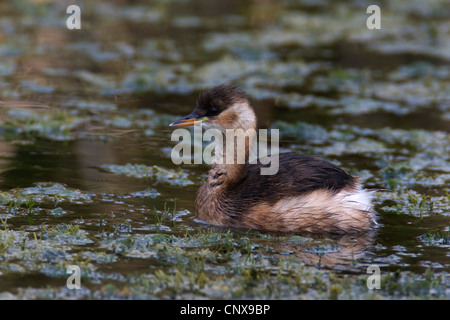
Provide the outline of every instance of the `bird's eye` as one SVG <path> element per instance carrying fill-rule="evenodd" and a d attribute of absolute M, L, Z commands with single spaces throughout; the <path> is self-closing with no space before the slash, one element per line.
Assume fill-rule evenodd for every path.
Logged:
<path fill-rule="evenodd" d="M 216 107 L 214 106 L 210 108 L 208 114 L 211 116 L 215 116 L 219 114 L 219 109 Z"/>

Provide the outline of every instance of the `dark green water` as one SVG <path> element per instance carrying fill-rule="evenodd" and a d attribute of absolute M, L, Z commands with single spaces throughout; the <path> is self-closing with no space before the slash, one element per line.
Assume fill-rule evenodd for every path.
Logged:
<path fill-rule="evenodd" d="M 236 1 L 81 1 L 81 30 L 66 29 L 68 1 L 19 1 L 0 3 L 0 298 L 74 298 L 93 299 L 128 298 L 253 298 L 274 299 L 449 298 L 450 172 L 450 7 L 442 0 L 428 5 L 406 1 L 381 2 L 382 27 L 379 31 L 366 29 L 366 9 L 370 2 Z M 266 233 L 253 230 L 213 229 L 195 220 L 194 198 L 209 169 L 203 165 L 174 165 L 171 160 L 170 122 L 192 110 L 198 93 L 221 83 L 237 84 L 252 97 L 262 128 L 279 128 L 282 150 L 316 154 L 363 178 L 368 189 L 377 189 L 374 200 L 381 226 L 371 235 L 340 237 Z M 381 267 L 382 290 L 372 291 L 366 288 L 367 265 Z M 82 290 L 66 288 L 67 265 L 80 265 Z"/>

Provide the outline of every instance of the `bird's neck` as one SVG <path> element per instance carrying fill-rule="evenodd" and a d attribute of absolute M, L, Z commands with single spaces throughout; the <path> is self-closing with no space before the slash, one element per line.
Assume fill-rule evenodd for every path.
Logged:
<path fill-rule="evenodd" d="M 231 185 L 237 183 L 244 177 L 245 177 L 246 167 L 249 160 L 249 156 L 256 146 L 256 131 L 253 127 L 246 130 L 242 129 L 232 130 L 226 130 L 222 136 L 222 141 L 217 142 L 214 156 L 212 160 L 212 167 L 208 176 L 208 182 L 214 185 Z"/>
<path fill-rule="evenodd" d="M 230 133 L 227 138 L 225 132 L 223 135 L 223 140 L 218 146 L 216 141 L 215 152 L 211 164 L 211 168 L 208 173 L 208 177 L 206 182 L 199 190 L 197 197 L 197 217 L 202 220 L 208 221 L 213 224 L 223 225 L 228 222 L 224 220 L 228 216 L 226 212 L 231 209 L 230 204 L 225 201 L 227 192 L 230 190 L 246 176 L 246 168 L 251 148 L 249 141 L 252 137 L 252 132 L 248 130 L 249 138 L 243 139 L 239 135 L 232 137 Z M 240 138 L 246 143 L 241 143 Z"/>

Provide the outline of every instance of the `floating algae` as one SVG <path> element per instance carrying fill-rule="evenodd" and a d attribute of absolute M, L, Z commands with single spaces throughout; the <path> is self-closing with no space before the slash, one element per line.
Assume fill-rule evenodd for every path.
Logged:
<path fill-rule="evenodd" d="M 4 113 L 0 121 L 1 127 L 0 132 L 12 133 L 17 136 L 23 136 L 27 138 L 31 138 L 35 136 L 56 141 L 70 141 L 75 139 L 73 131 L 81 125 L 86 122 L 86 119 L 80 117 L 76 117 L 65 111 L 57 109 L 43 110 L 38 111 L 25 109 L 17 109 L 13 108 Z"/>
<path fill-rule="evenodd" d="M 100 166 L 101 169 L 115 174 L 124 175 L 129 177 L 140 178 L 147 178 L 155 180 L 157 182 L 161 182 L 168 183 L 173 185 L 184 186 L 194 184 L 194 182 L 189 179 L 189 174 L 186 170 L 180 169 L 176 170 L 170 169 L 166 169 L 155 165 L 153 166 L 148 166 L 141 164 L 129 164 L 124 165 L 104 164 Z"/>
<path fill-rule="evenodd" d="M 29 224 L 31 224 L 33 215 L 42 210 L 47 211 L 51 215 L 57 217 L 64 215 L 68 212 L 62 208 L 58 206 L 63 203 L 80 204 L 84 204 L 93 203 L 92 194 L 85 193 L 79 190 L 70 188 L 58 183 L 44 182 L 36 183 L 35 187 L 19 188 L 13 189 L 6 192 L 0 192 L 0 208 L 3 208 L 5 214 L 7 213 L 6 217 L 10 217 L 14 216 L 18 213 L 23 213 L 29 216 Z M 54 206 L 54 208 L 49 210 L 39 208 L 43 205 L 48 206 Z"/>
<path fill-rule="evenodd" d="M 12 193 L 21 197 L 32 199 L 37 202 L 42 202 L 46 201 L 55 203 L 66 202 L 77 204 L 83 204 L 92 202 L 92 198 L 90 194 L 81 191 L 76 189 L 69 188 L 60 183 L 42 182 L 33 187 L 12 189 Z"/>

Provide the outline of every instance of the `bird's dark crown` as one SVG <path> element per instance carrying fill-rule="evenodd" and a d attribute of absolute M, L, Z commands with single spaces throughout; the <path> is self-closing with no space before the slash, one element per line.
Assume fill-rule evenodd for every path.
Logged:
<path fill-rule="evenodd" d="M 225 85 L 221 85 L 219 86 L 204 92 L 200 94 L 197 100 L 195 108 L 195 112 L 200 115 L 207 116 L 207 117 L 216 116 L 223 111 L 237 103 L 246 103 L 251 107 L 248 96 L 242 90 L 235 86 Z"/>

